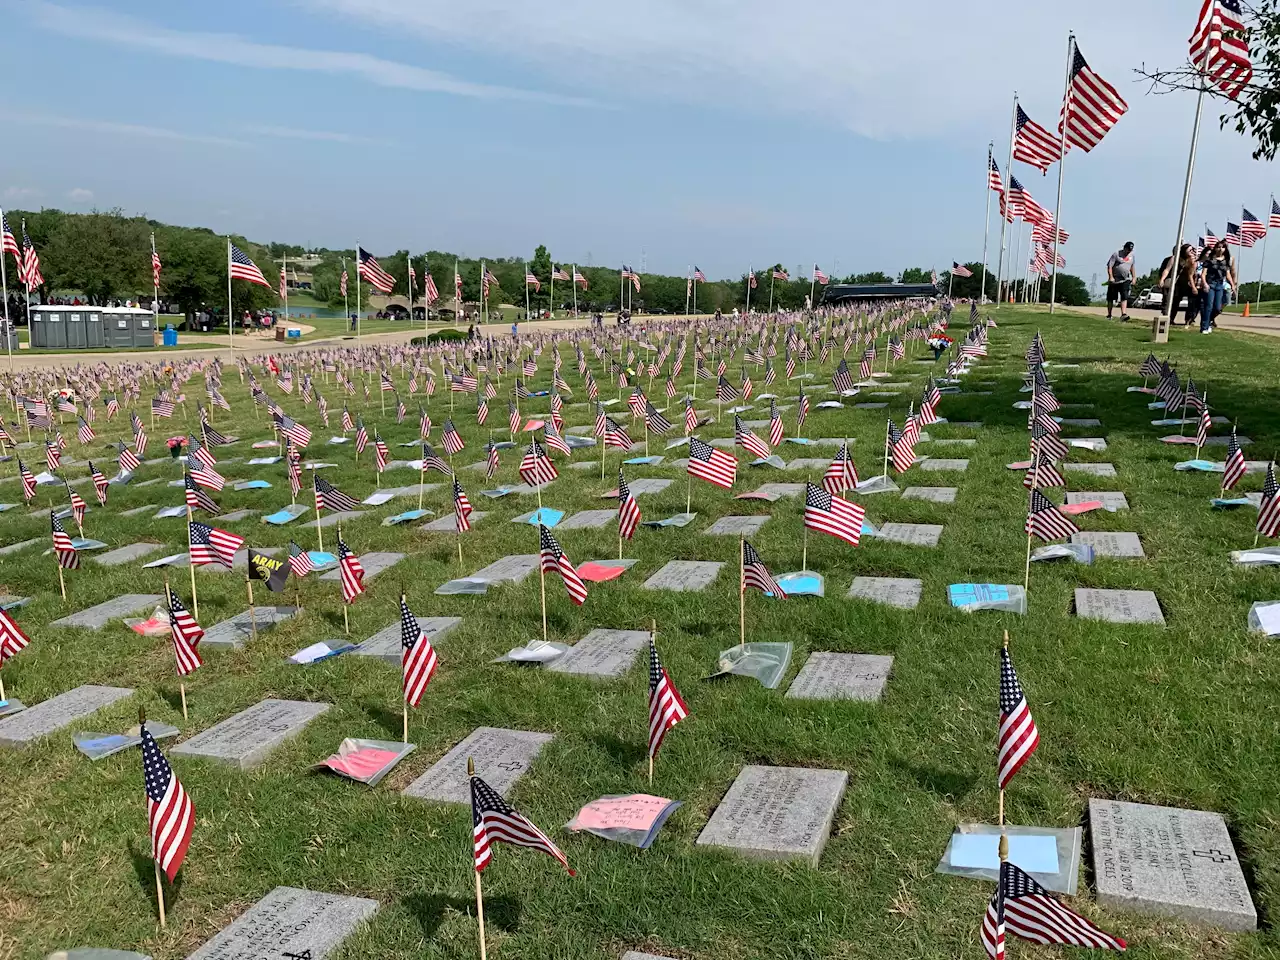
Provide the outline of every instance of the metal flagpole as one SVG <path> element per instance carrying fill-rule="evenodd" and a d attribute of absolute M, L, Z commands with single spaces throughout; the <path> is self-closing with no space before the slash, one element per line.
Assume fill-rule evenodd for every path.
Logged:
<path fill-rule="evenodd" d="M 554 281 L 556 268 L 553 260 L 552 262 L 552 269 L 550 273 L 549 298 L 549 315 L 548 319 L 554 319 Z"/>
<path fill-rule="evenodd" d="M 487 273 L 487 264 L 483 259 L 481 262 L 481 279 L 482 301 L 482 323 L 487 324 L 487 302 L 488 294 Z"/>
<path fill-rule="evenodd" d="M 281 292 L 284 305 L 284 320 L 287 326 L 289 317 L 288 298 L 287 273 L 287 251 L 282 254 Z"/>
<path fill-rule="evenodd" d="M 810 310 L 812 311 L 814 304 L 814 300 L 813 300 L 815 289 L 817 264 L 815 263 L 813 271 L 811 274 L 811 288 L 809 300 Z"/>
<path fill-rule="evenodd" d="M 954 279 L 954 268 L 949 273 L 948 292 L 947 296 L 949 301 L 952 296 L 953 285 Z"/>
<path fill-rule="evenodd" d="M 1011 249 L 1008 267 L 1009 271 L 1008 295 L 1005 300 L 1011 299 L 1016 300 L 1016 284 L 1019 274 L 1018 260 L 1020 259 L 1021 241 L 1021 235 L 1024 217 L 1019 214 L 1016 229 L 1016 234 Z"/>
<path fill-rule="evenodd" d="M 772 310 L 774 287 L 774 273 L 776 272 L 776 268 L 770 270 L 771 275 L 768 312 L 772 316 Z"/>
<path fill-rule="evenodd" d="M 691 268 L 687 271 L 686 284 L 686 298 L 685 315 L 686 317 L 690 316 L 690 292 L 692 288 L 692 275 Z M 696 376 L 695 378 L 695 386 L 696 384 Z"/>
<path fill-rule="evenodd" d="M 7 349 L 10 368 L 12 370 L 14 366 L 12 340 L 17 338 L 9 313 L 7 290 L 7 276 L 5 260 L 5 254 L 0 250 L 0 296 L 3 300 L 4 322 L 3 334 Z M 3 219 L 3 210 L 0 210 L 0 219 Z"/>
<path fill-rule="evenodd" d="M 749 317 L 750 313 L 750 300 L 752 281 L 754 278 L 754 271 L 749 267 L 746 292 L 746 316 Z"/>
<path fill-rule="evenodd" d="M 1056 281 L 1058 273 L 1058 240 L 1060 235 L 1062 192 L 1063 194 L 1063 171 L 1068 131 L 1070 120 L 1070 89 L 1075 47 L 1074 33 L 1069 33 L 1067 64 L 1064 85 L 1064 93 L 1061 136 L 1057 193 L 1057 203 L 1055 208 L 1052 273 L 1049 306 L 1049 314 L 1053 314 L 1055 309 L 1056 289 Z"/>
<path fill-rule="evenodd" d="M 1011 123 L 1008 162 L 1005 171 L 1004 187 L 1005 209 L 1001 213 L 1002 224 L 997 273 L 997 303 L 1002 301 L 1002 283 L 1004 275 L 1007 229 L 1010 222 L 1007 215 L 1011 208 L 1011 199 L 1009 195 L 1012 172 L 1012 165 L 1014 141 L 1016 134 L 1016 123 L 1018 103 L 1018 98 L 1016 90 L 1013 97 L 1013 107 L 1011 115 Z"/>
<path fill-rule="evenodd" d="M 576 319 L 578 313 L 577 294 L 578 287 L 576 263 L 571 266 L 571 285 L 573 289 L 574 315 Z"/>
<path fill-rule="evenodd" d="M 344 299 L 344 329 L 350 322 L 350 318 L 349 303 L 346 286 L 344 282 L 342 292 Z M 342 257 L 343 274 L 347 274 L 347 266 L 345 257 Z"/>
<path fill-rule="evenodd" d="M 530 320 L 530 302 L 528 278 L 528 268 L 527 261 L 521 261 L 524 268 L 525 276 L 524 284 L 526 305 L 526 321 Z"/>
<path fill-rule="evenodd" d="M 1240 285 L 1242 281 L 1243 271 L 1242 267 L 1243 251 L 1245 249 L 1243 229 L 1244 225 L 1243 210 L 1245 209 L 1242 204 L 1242 216 L 1240 222 L 1240 249 L 1237 258 L 1237 275 L 1236 288 L 1234 292 L 1237 304 L 1240 300 Z"/>
<path fill-rule="evenodd" d="M 406 253 L 407 273 L 408 299 L 408 323 L 411 328 L 412 325 L 412 313 L 414 293 L 414 274 L 412 266 L 412 256 Z"/>
<path fill-rule="evenodd" d="M 988 157 L 988 163 L 984 172 L 984 190 L 986 195 L 984 225 L 984 245 L 983 250 L 982 273 L 979 302 L 984 305 L 986 301 L 985 296 L 985 283 L 987 272 L 989 233 L 990 196 L 992 191 L 990 187 L 990 169 L 993 158 L 993 142 L 989 142 Z"/>
<path fill-rule="evenodd" d="M 156 258 L 156 250 L 154 232 L 151 233 L 151 243 L 153 258 L 153 330 L 159 330 L 158 321 L 158 284 L 154 267 L 154 261 Z"/>
<path fill-rule="evenodd" d="M 1192 181 L 1206 87 L 1205 76 L 1209 55 L 1208 43 L 1206 45 L 1204 60 L 1200 75 L 1200 88 L 1198 93 L 1182 200 L 1171 264 L 1171 272 L 1176 271 L 1180 261 L 1180 255 Z M 1176 309 L 1176 300 L 1172 294 L 1172 287 L 1166 307 L 1157 321 L 1153 333 L 1153 343 L 1167 343 L 1173 313 Z"/>
<path fill-rule="evenodd" d="M 459 281 L 458 265 L 458 261 L 455 257 L 455 274 L 454 278 L 455 300 L 455 324 L 459 323 L 461 312 L 461 303 L 460 298 L 461 294 Z M 443 379 L 443 366 L 442 367 L 442 381 Z M 441 359 L 443 365 L 443 356 Z"/>
<path fill-rule="evenodd" d="M 362 311 L 361 296 L 361 279 L 360 244 L 357 240 L 356 257 L 357 268 L 356 275 L 357 299 L 357 309 L 356 322 L 357 340 L 359 341 L 361 334 L 361 315 Z"/>
<path fill-rule="evenodd" d="M 229 349 L 231 361 L 234 364 L 234 322 L 232 297 L 231 250 L 232 243 L 229 235 L 227 241 L 227 284 Z"/>
<path fill-rule="evenodd" d="M 1260 297 L 1266 249 L 1267 235 L 1268 234 L 1264 233 L 1259 272 L 1258 285 L 1255 294 L 1255 301 L 1254 308 L 1255 312 L 1259 309 Z M 1274 193 L 1270 198 L 1268 209 L 1266 214 L 1269 232 L 1270 211 L 1274 203 Z"/>
<path fill-rule="evenodd" d="M 625 281 L 627 277 L 627 270 L 624 264 L 623 268 L 620 272 L 619 302 L 618 307 L 619 312 L 623 311 L 624 288 Z"/>

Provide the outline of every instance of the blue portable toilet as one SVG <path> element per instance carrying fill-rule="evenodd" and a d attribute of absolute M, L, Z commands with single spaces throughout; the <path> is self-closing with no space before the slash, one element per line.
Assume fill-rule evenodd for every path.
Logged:
<path fill-rule="evenodd" d="M 173 324 L 169 324 L 164 328 L 162 341 L 164 346 L 177 346 L 178 342 L 177 332 Z"/>

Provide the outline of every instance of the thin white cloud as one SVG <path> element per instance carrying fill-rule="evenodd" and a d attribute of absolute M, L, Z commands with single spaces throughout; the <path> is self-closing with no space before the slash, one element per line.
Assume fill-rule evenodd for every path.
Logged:
<path fill-rule="evenodd" d="M 151 126 L 45 114 L 25 113 L 0 110 L 0 122 L 29 126 L 38 126 L 73 130 L 84 133 L 97 133 L 135 138 L 154 139 L 210 145 L 240 147 L 248 146 L 245 142 L 229 138 L 203 134 L 192 133 Z"/>
<path fill-rule="evenodd" d="M 255 125 L 246 128 L 246 133 L 256 136 L 319 142 L 330 142 L 346 144 L 384 144 L 389 142 L 343 132 L 313 130 L 271 125 Z"/>
<path fill-rule="evenodd" d="M 41 192 L 38 188 L 21 186 L 9 186 L 3 191 L 2 199 L 8 203 L 21 202 L 34 199 L 40 196 Z"/>
<path fill-rule="evenodd" d="M 68 191 L 68 198 L 74 202 L 86 202 L 91 200 L 95 197 L 93 191 L 86 188 L 78 187 Z"/>
<path fill-rule="evenodd" d="M 510 100 L 579 107 L 593 105 L 588 98 L 559 95 L 538 91 L 470 82 L 446 73 L 360 53 L 308 49 L 256 42 L 233 34 L 173 30 L 94 7 L 68 7 L 36 0 L 21 5 L 39 27 L 62 35 L 140 49 L 166 56 L 207 61 L 257 69 L 276 69 L 353 76 L 379 86 L 491 100 Z"/>

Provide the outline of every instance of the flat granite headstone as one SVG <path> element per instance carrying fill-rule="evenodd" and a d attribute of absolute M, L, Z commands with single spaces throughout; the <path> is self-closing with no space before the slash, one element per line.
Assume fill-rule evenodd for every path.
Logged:
<path fill-rule="evenodd" d="M 913 609 L 917 607 L 922 595 L 922 581 L 917 579 L 860 576 L 855 578 L 846 596 L 884 604 L 902 609 Z"/>
<path fill-rule="evenodd" d="M 360 925 L 372 917 L 379 910 L 379 902 L 370 899 L 278 886 L 192 954 L 187 960 L 279 960 L 283 958 L 305 958 L 321 960 L 335 950 Z"/>
<path fill-rule="evenodd" d="M 790 461 L 786 466 L 786 471 L 810 470 L 815 471 L 825 471 L 830 464 L 830 460 L 814 458 L 801 458 Z"/>
<path fill-rule="evenodd" d="M 365 572 L 364 581 L 369 581 L 396 564 L 405 558 L 405 554 L 393 552 L 370 552 L 360 556 L 360 560 Z M 336 581 L 340 579 L 340 571 L 336 569 L 322 575 L 319 579 L 323 581 Z"/>
<path fill-rule="evenodd" d="M 83 685 L 53 697 L 23 711 L 0 720 L 0 747 L 22 747 L 40 738 L 55 732 L 132 694 L 133 689 L 93 685 Z"/>
<path fill-rule="evenodd" d="M 92 557 L 93 562 L 105 566 L 112 567 L 122 565 L 131 561 L 144 557 L 161 548 L 161 544 L 149 543 L 135 543 Z"/>
<path fill-rule="evenodd" d="M 252 639 L 255 628 L 260 633 L 295 616 L 299 611 L 298 607 L 282 606 L 259 606 L 255 605 L 251 615 L 248 609 L 207 629 L 200 646 L 218 649 L 239 649 Z"/>
<path fill-rule="evenodd" d="M 920 468 L 927 472 L 942 472 L 947 471 L 964 472 L 968 469 L 969 459 L 928 458 L 919 464 Z"/>
<path fill-rule="evenodd" d="M 671 485 L 673 481 L 669 479 L 651 478 L 641 478 L 628 481 L 628 485 L 633 495 L 637 496 L 647 494 L 660 493 Z"/>
<path fill-rule="evenodd" d="M 77 627 L 85 629 L 100 630 L 113 620 L 122 618 L 138 612 L 153 608 L 163 600 L 162 595 L 144 594 L 128 594 L 110 600 L 54 621 L 50 626 L 59 627 Z"/>
<path fill-rule="evenodd" d="M 804 860 L 816 868 L 847 784 L 848 775 L 845 771 L 749 765 L 743 768 L 697 839 L 697 845 L 726 848 L 754 858 L 776 860 Z"/>
<path fill-rule="evenodd" d="M 882 525 L 880 530 L 878 538 L 908 545 L 930 547 L 937 547 L 943 529 L 943 525 L 889 522 Z"/>
<path fill-rule="evenodd" d="M 672 958 L 634 951 L 628 951 L 622 955 L 621 960 L 672 960 Z"/>
<path fill-rule="evenodd" d="M 329 710 L 330 704 L 288 700 L 266 699 L 234 715 L 173 748 L 170 754 L 195 756 L 228 763 L 242 770 L 251 769 L 264 761 L 269 753 L 285 741 L 299 734 L 307 723 Z"/>
<path fill-rule="evenodd" d="M 397 666 L 401 666 L 402 658 L 401 626 L 399 620 L 374 634 L 354 649 L 352 654 L 377 657 Z M 462 622 L 462 617 L 440 617 L 417 618 L 418 627 L 423 632 L 434 647 L 439 641 Z"/>
<path fill-rule="evenodd" d="M 1077 492 L 1067 492 L 1066 497 L 1066 504 L 1078 504 L 1096 500 L 1101 501 L 1107 510 L 1128 510 L 1129 506 L 1124 492 L 1113 491 L 1091 492 L 1079 491 Z"/>
<path fill-rule="evenodd" d="M 752 536 L 757 533 L 770 518 L 766 515 L 762 516 L 728 516 L 717 519 L 703 534 L 710 535 Z"/>
<path fill-rule="evenodd" d="M 470 788 L 467 767 L 467 757 L 474 759 L 476 773 L 504 798 L 547 743 L 554 739 L 554 734 L 487 727 L 478 727 L 402 792 L 407 796 L 463 804 L 470 804 Z"/>
<path fill-rule="evenodd" d="M 1090 463 L 1086 462 L 1076 463 L 1064 462 L 1062 466 L 1064 471 L 1070 473 L 1079 473 L 1102 477 L 1113 477 L 1118 475 L 1113 463 Z"/>
<path fill-rule="evenodd" d="M 959 488 L 951 487 L 934 487 L 914 486 L 906 488 L 902 494 L 902 499 L 919 499 L 939 503 L 954 503 Z"/>
<path fill-rule="evenodd" d="M 1101 419 L 1095 418 L 1064 418 L 1060 421 L 1063 426 L 1084 427 L 1097 427 L 1102 425 Z"/>
<path fill-rule="evenodd" d="M 34 538 L 0 547 L 0 556 L 8 555 L 22 550 L 28 547 L 41 543 L 46 542 L 45 538 Z"/>
<path fill-rule="evenodd" d="M 321 528 L 331 527 L 343 522 L 349 522 L 358 518 L 364 515 L 364 511 L 338 511 L 330 513 L 328 511 L 318 522 L 317 526 Z"/>
<path fill-rule="evenodd" d="M 662 589 L 676 591 L 701 591 L 714 580 L 723 564 L 719 562 L 672 560 L 645 582 L 643 588 L 653 590 Z"/>
<path fill-rule="evenodd" d="M 223 522 L 234 522 L 245 519 L 254 515 L 257 511 L 250 509 L 242 509 L 218 516 L 216 520 Z"/>
<path fill-rule="evenodd" d="M 881 697 L 893 664 L 893 656 L 824 652 L 813 652 L 804 666 L 793 681 L 786 695 L 786 698 L 831 700 L 848 699 L 866 701 L 878 701 Z"/>
<path fill-rule="evenodd" d="M 1166 625 L 1158 600 L 1153 592 L 1142 590 L 1124 590 L 1077 588 L 1075 592 L 1076 615 L 1085 619 L 1101 620 L 1116 623 L 1140 623 Z"/>
<path fill-rule="evenodd" d="M 420 526 L 421 530 L 432 532 L 440 532 L 457 533 L 456 517 L 450 513 Z M 486 511 L 473 511 L 468 519 L 473 526 L 490 513 Z"/>
<path fill-rule="evenodd" d="M 940 439 L 932 441 L 936 446 L 975 447 L 978 441 L 973 438 L 961 438 L 959 439 L 953 438 L 951 439 Z"/>
<path fill-rule="evenodd" d="M 759 487 L 757 492 L 767 494 L 775 494 L 779 496 L 797 496 L 803 493 L 806 485 L 802 483 L 766 483 Z"/>
<path fill-rule="evenodd" d="M 120 515 L 123 517 L 131 517 L 150 512 L 155 509 L 157 505 L 153 504 L 148 504 L 138 507 L 136 507 L 126 511 L 122 511 Z"/>
<path fill-rule="evenodd" d="M 467 578 L 473 580 L 481 580 L 491 583 L 507 582 L 520 583 L 539 566 L 540 559 L 539 555 L 510 555 L 492 563 Z"/>
<path fill-rule="evenodd" d="M 563 530 L 603 528 L 617 516 L 617 510 L 585 510 L 576 513 L 561 522 L 558 526 Z"/>
<path fill-rule="evenodd" d="M 546 667 L 548 671 L 607 678 L 621 677 L 632 666 L 638 653 L 647 646 L 651 635 L 646 631 L 595 628 L 561 656 Z"/>
<path fill-rule="evenodd" d="M 1125 558 L 1144 558 L 1145 554 L 1138 534 L 1131 532 L 1079 532 L 1072 535 L 1071 542 L 1075 544 L 1083 544 L 1091 546 L 1097 556 Z"/>
<path fill-rule="evenodd" d="M 1218 813 L 1091 798 L 1089 808 L 1097 900 L 1102 905 L 1202 922 L 1235 931 L 1257 930 L 1257 914 L 1224 819 Z"/>

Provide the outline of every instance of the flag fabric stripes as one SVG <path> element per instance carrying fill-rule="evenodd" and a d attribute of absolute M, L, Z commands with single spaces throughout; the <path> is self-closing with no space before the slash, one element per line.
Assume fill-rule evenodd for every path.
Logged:
<path fill-rule="evenodd" d="M 458 533 L 469 531 L 471 527 L 470 519 L 473 509 L 467 496 L 461 486 L 458 478 L 453 476 L 453 495 L 455 519 L 455 526 Z"/>
<path fill-rule="evenodd" d="M 168 615 L 178 675 L 187 676 L 201 666 L 203 662 L 196 647 L 205 633 L 192 615 L 183 604 L 175 592 L 170 591 Z"/>
<path fill-rule="evenodd" d="M 1234 425 L 1228 445 L 1227 455 L 1224 464 L 1224 473 L 1222 489 L 1227 490 L 1232 489 L 1245 473 L 1246 465 L 1244 457 L 1236 436 Z"/>
<path fill-rule="evenodd" d="M 1042 126 L 1034 122 L 1019 105 L 1016 110 L 1015 133 L 1013 152 L 1014 158 L 1034 166 L 1043 172 L 1060 159 L 1062 148 L 1061 139 Z"/>
<path fill-rule="evenodd" d="M 582 605 L 587 597 L 587 588 L 571 562 L 565 555 L 559 543 L 545 526 L 539 524 L 541 568 L 543 573 L 558 573 L 561 577 L 571 600 L 576 605 Z"/>
<path fill-rule="evenodd" d="M 1189 40 L 1189 57 L 1196 69 L 1204 74 L 1208 81 L 1232 99 L 1236 99 L 1252 79 L 1253 73 L 1249 48 L 1249 35 L 1243 23 L 1242 4 L 1237 0 L 1205 0 L 1195 28 Z"/>
<path fill-rule="evenodd" d="M 742 557 L 743 567 L 741 588 L 744 590 L 752 588 L 778 599 L 785 599 L 787 595 L 769 571 L 755 549 L 749 542 L 744 540 L 742 544 Z"/>
<path fill-rule="evenodd" d="M 997 775 L 999 788 L 1003 790 L 1038 746 L 1039 736 L 1022 688 L 1011 661 L 1007 647 L 1002 647 L 1000 665 L 999 700 L 999 725 L 997 755 Z"/>
<path fill-rule="evenodd" d="M 78 552 L 72 542 L 55 513 L 50 511 L 53 549 L 59 566 L 65 569 L 79 569 L 79 559 Z"/>
<path fill-rule="evenodd" d="M 344 603 L 349 604 L 353 602 L 355 598 L 365 592 L 363 582 L 365 571 L 358 557 L 347 545 L 343 540 L 339 538 L 338 545 L 339 567 L 342 599 Z"/>
<path fill-rule="evenodd" d="M 189 797 L 144 723 L 140 728 L 142 763 L 153 857 L 170 881 L 174 880 L 185 859 L 195 823 L 195 809 Z"/>
<path fill-rule="evenodd" d="M 326 480 L 319 476 L 318 472 L 313 472 L 313 487 L 317 512 L 327 509 L 338 511 L 354 511 L 359 509 L 359 503 L 352 498 L 335 487 Z"/>
<path fill-rule="evenodd" d="M 1128 110 L 1128 105 L 1114 87 L 1092 70 L 1075 43 L 1067 94 L 1064 100 L 1058 132 L 1065 136 L 1069 144 L 1076 146 L 1087 152 L 1091 151 Z"/>
<path fill-rule="evenodd" d="M 307 551 L 302 550 L 295 542 L 291 541 L 289 545 L 289 564 L 291 572 L 300 579 L 316 569 Z"/>
<path fill-rule="evenodd" d="M 649 676 L 649 718 L 648 757 L 655 757 L 668 731 L 688 717 L 688 708 L 670 678 L 659 657 L 652 634 L 650 641 Z"/>
<path fill-rule="evenodd" d="M 2 667 L 5 660 L 14 657 L 30 643 L 29 639 L 21 629 L 12 615 L 8 611 L 0 610 L 0 667 Z"/>
<path fill-rule="evenodd" d="M 847 441 L 841 447 L 824 475 L 822 483 L 823 489 L 832 494 L 839 494 L 846 490 L 856 489 L 859 479 L 856 468 L 851 459 Z"/>
<path fill-rule="evenodd" d="M 239 249 L 235 244 L 228 241 L 229 258 L 228 267 L 230 279 L 240 279 L 266 287 L 269 289 L 273 286 L 266 279 L 261 271 L 249 256 Z"/>
<path fill-rule="evenodd" d="M 1262 497 L 1259 509 L 1259 515 L 1256 527 L 1258 533 L 1269 538 L 1275 538 L 1280 532 L 1280 484 L 1277 484 L 1274 461 L 1269 463 L 1262 491 Z"/>
<path fill-rule="evenodd" d="M 997 888 L 990 901 L 984 918 L 982 938 L 989 957 L 1000 960 L 1005 957 L 1005 935 L 1007 931 L 1032 942 L 1124 951 L 1128 946 L 1123 939 L 1108 933 L 1058 901 L 1018 866 L 1006 860 L 1002 860 Z"/>
<path fill-rule="evenodd" d="M 358 275 L 384 294 L 392 291 L 395 286 L 395 278 L 384 269 L 373 256 L 362 248 L 358 246 L 357 250 L 358 260 Z"/>
<path fill-rule="evenodd" d="M 1032 487 L 1028 517 L 1023 531 L 1047 542 L 1057 539 L 1067 539 L 1080 530 L 1071 520 L 1037 488 Z"/>
<path fill-rule="evenodd" d="M 618 497 L 619 504 L 618 513 L 619 535 L 625 539 L 632 539 L 641 519 L 641 512 L 635 497 L 631 491 L 621 470 L 619 470 Z"/>
<path fill-rule="evenodd" d="M 860 505 L 848 502 L 807 481 L 806 483 L 804 523 L 806 528 L 831 535 L 853 546 L 859 545 L 866 510 Z"/>
<path fill-rule="evenodd" d="M 419 706 L 423 695 L 438 665 L 437 655 L 430 641 L 409 608 L 405 597 L 402 593 L 400 601 L 401 638 L 402 646 L 402 683 L 405 702 L 415 708 Z"/>
<path fill-rule="evenodd" d="M 713 447 L 696 437 L 691 436 L 689 443 L 689 456 L 687 473 L 726 489 L 731 489 L 735 481 L 738 462 L 734 457 Z"/>
<path fill-rule="evenodd" d="M 232 533 L 193 520 L 189 522 L 190 564 L 196 566 L 218 563 L 229 568 L 234 567 L 234 555 L 244 543 L 244 538 Z"/>
<path fill-rule="evenodd" d="M 492 860 L 492 845 L 498 842 L 536 850 L 547 854 L 559 862 L 571 876 L 576 876 L 567 859 L 553 841 L 526 817 L 507 804 L 495 790 L 479 777 L 472 774 L 469 779 L 473 822 L 474 865 L 477 873 L 483 872 Z"/>

